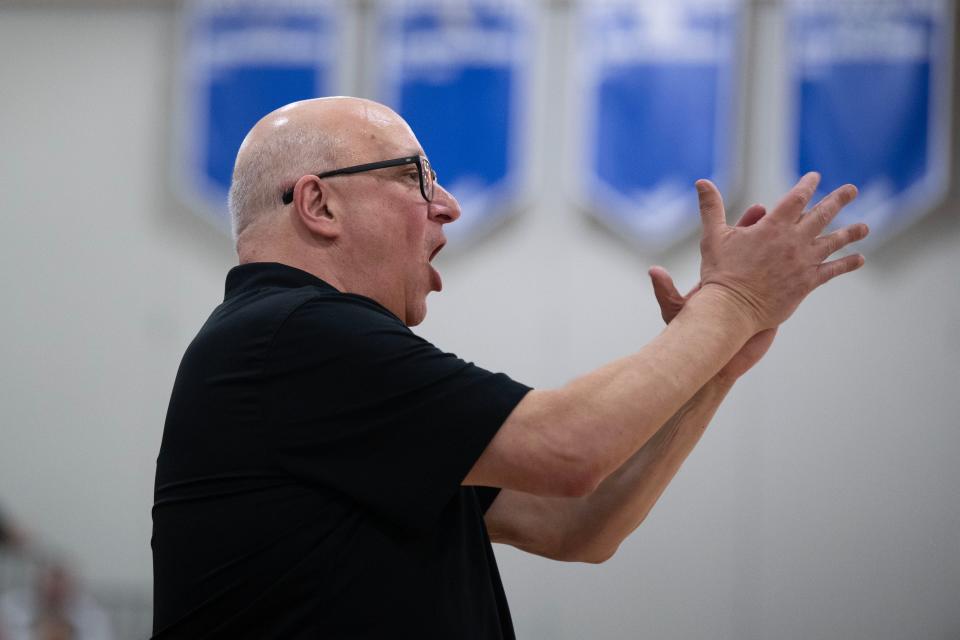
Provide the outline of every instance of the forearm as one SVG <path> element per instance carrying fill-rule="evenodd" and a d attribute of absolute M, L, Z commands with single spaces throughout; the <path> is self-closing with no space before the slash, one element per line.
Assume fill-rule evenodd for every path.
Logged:
<path fill-rule="evenodd" d="M 710 381 L 654 434 L 628 461 L 602 482 L 594 493 L 571 502 L 564 516 L 563 555 L 571 559 L 603 561 L 615 552 L 620 543 L 641 524 L 701 437 L 720 404 L 732 387 L 732 382 L 716 378 Z"/>
<path fill-rule="evenodd" d="M 661 334 L 633 356 L 621 359 L 576 380 L 560 391 L 565 401 L 563 427 L 584 458 L 597 467 L 598 481 L 618 469 L 697 393 L 715 394 L 716 385 L 704 387 L 744 344 L 752 334 L 753 328 L 719 293 L 704 290 L 689 303 Z M 699 401 L 685 412 L 684 424 L 696 416 L 708 416 L 704 409 L 710 403 Z"/>

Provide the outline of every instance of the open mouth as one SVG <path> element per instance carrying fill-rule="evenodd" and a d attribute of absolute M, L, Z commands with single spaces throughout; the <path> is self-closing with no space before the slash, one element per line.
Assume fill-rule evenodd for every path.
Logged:
<path fill-rule="evenodd" d="M 433 260 L 444 247 L 446 243 L 445 241 L 439 245 L 435 248 L 429 257 L 428 262 L 432 262 Z"/>

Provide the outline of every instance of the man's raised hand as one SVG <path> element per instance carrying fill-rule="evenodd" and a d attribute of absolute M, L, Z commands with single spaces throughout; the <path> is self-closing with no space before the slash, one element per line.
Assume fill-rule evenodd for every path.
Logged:
<path fill-rule="evenodd" d="M 655 295 L 661 310 L 661 314 L 665 323 L 669 324 L 687 302 L 702 287 L 699 282 L 684 296 L 679 293 L 674 284 L 672 278 L 666 269 L 660 266 L 652 266 L 649 271 Z M 747 209 L 736 224 L 737 227 L 745 227 L 753 225 L 766 215 L 766 208 L 760 204 L 754 204 Z"/>
<path fill-rule="evenodd" d="M 726 222 L 722 196 L 714 184 L 707 180 L 697 181 L 703 229 L 701 245 L 701 286 L 716 288 L 732 298 L 755 324 L 757 331 L 778 326 L 792 314 L 802 300 L 814 289 L 835 277 L 863 266 L 863 256 L 856 254 L 827 262 L 830 255 L 848 245 L 865 237 L 869 230 L 865 224 L 854 224 L 828 234 L 820 235 L 841 210 L 857 196 L 854 185 L 845 185 L 832 192 L 805 214 L 805 210 L 816 189 L 821 176 L 808 172 L 785 196 L 772 211 L 748 226 L 729 226 Z"/>
<path fill-rule="evenodd" d="M 662 317 L 665 323 L 669 324 L 686 304 L 702 287 L 699 282 L 684 296 L 678 291 L 668 271 L 660 266 L 654 266 L 648 269 L 655 296 L 659 305 Z M 771 346 L 777 330 L 775 328 L 762 331 L 749 339 L 717 375 L 731 381 L 738 379 L 755 365 L 764 355 Z M 746 227 L 755 224 L 766 215 L 766 208 L 758 203 L 748 208 L 737 223 L 736 227 Z"/>

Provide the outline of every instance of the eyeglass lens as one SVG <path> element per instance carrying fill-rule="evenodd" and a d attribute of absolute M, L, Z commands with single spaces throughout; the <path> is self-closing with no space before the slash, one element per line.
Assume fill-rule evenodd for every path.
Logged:
<path fill-rule="evenodd" d="M 421 158 L 421 175 L 423 182 L 423 194 L 427 201 L 432 201 L 434 196 L 435 174 L 429 162 L 426 158 Z"/>

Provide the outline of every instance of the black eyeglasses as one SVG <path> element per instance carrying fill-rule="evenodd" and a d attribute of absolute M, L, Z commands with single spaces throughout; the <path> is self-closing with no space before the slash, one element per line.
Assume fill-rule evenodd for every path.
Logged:
<path fill-rule="evenodd" d="M 432 202 L 436 181 L 436 174 L 427 159 L 422 156 L 417 155 L 346 167 L 314 175 L 319 178 L 360 173 L 379 169 L 413 164 L 417 166 L 421 194 L 427 202 Z M 285 206 L 293 201 L 294 188 L 292 187 L 283 193 L 282 201 Z"/>

